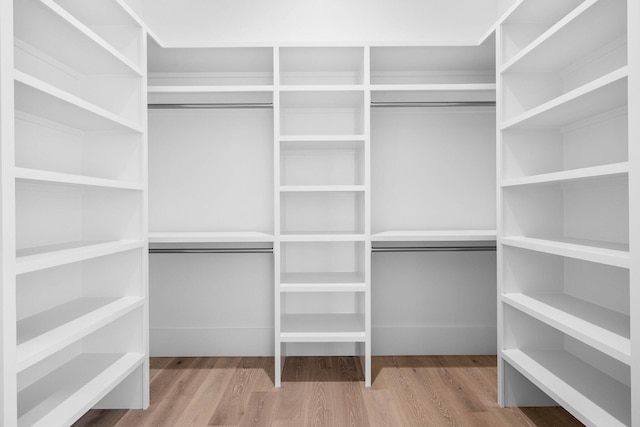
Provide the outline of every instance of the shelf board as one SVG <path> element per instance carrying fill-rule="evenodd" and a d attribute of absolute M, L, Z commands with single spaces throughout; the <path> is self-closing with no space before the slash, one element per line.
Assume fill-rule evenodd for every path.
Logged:
<path fill-rule="evenodd" d="M 145 355 L 137 353 L 126 353 L 124 354 L 82 354 L 18 393 L 18 426 L 24 426 L 45 427 L 57 425 L 71 425 L 119 384 L 123 380 L 144 362 Z"/>
<path fill-rule="evenodd" d="M 123 181 L 100 178 L 40 170 L 17 167 L 14 169 L 17 182 L 46 184 L 72 186 L 109 188 L 114 189 L 141 190 L 143 189 L 141 185 L 134 183 Z"/>
<path fill-rule="evenodd" d="M 627 104 L 627 86 L 628 66 L 617 70 L 562 95 L 537 107 L 523 113 L 502 123 L 501 130 L 518 129 L 559 128 L 577 121 L 621 107 Z"/>
<path fill-rule="evenodd" d="M 462 83 L 460 84 L 384 84 L 371 86 L 371 100 L 372 104 L 383 102 L 384 103 L 398 103 L 405 102 L 418 103 L 423 102 L 427 103 L 432 102 L 450 102 L 463 103 L 467 101 L 474 102 L 491 102 L 496 100 L 496 83 L 472 83 L 466 84 Z"/>
<path fill-rule="evenodd" d="M 149 243 L 226 243 L 259 242 L 274 242 L 274 236 L 269 234 L 258 232 L 149 232 Z"/>
<path fill-rule="evenodd" d="M 123 297 L 119 298 L 80 298 L 17 322 L 17 359 L 16 370 L 20 372 L 76 341 L 86 336 L 113 321 L 143 305 L 143 297 Z"/>
<path fill-rule="evenodd" d="M 581 4 L 523 49 L 503 66 L 502 72 L 560 72 L 603 45 L 625 35 L 626 31 L 626 3 L 615 0 L 587 0 Z"/>
<path fill-rule="evenodd" d="M 126 120 L 117 115 L 22 72 L 14 69 L 15 89 L 15 109 L 31 114 L 80 130 L 89 131 L 112 130 L 120 130 L 133 131 L 137 133 L 144 133 L 142 127 Z"/>
<path fill-rule="evenodd" d="M 283 192 L 365 192 L 365 185 L 285 185 L 280 187 L 280 191 Z"/>
<path fill-rule="evenodd" d="M 196 94 L 201 93 L 205 94 L 210 93 L 223 93 L 246 92 L 273 92 L 275 86 L 271 85 L 196 85 L 192 86 L 182 85 L 151 85 L 147 87 L 148 94 Z"/>
<path fill-rule="evenodd" d="M 629 172 L 629 162 L 619 163 L 576 169 L 537 175 L 514 178 L 506 179 L 502 180 L 501 187 L 506 187 L 552 183 L 557 183 L 590 179 L 617 178 L 627 176 Z"/>
<path fill-rule="evenodd" d="M 47 54 L 61 61 L 77 71 L 87 74 L 128 74 L 135 73 L 138 77 L 143 75 L 141 68 L 135 65 L 125 56 L 88 27 L 52 0 L 24 0 L 16 3 L 16 10 L 15 14 L 21 18 L 21 22 L 15 25 L 16 38 L 38 48 Z M 47 27 L 47 32 L 41 29 Z M 53 33 L 57 37 L 50 37 Z"/>
<path fill-rule="evenodd" d="M 435 242 L 446 241 L 496 241 L 496 230 L 412 230 L 410 231 L 388 231 L 372 234 L 371 240 L 380 242 L 389 241 L 397 242 L 406 241 L 431 241 Z"/>
<path fill-rule="evenodd" d="M 279 140 L 282 142 L 350 142 L 354 141 L 359 142 L 364 142 L 366 138 L 365 135 L 280 135 Z"/>
<path fill-rule="evenodd" d="M 364 92 L 365 86 L 361 84 L 349 84 L 345 85 L 335 84 L 319 84 L 317 85 L 280 85 L 278 89 L 282 92 L 334 92 L 339 91 L 346 92 L 354 92 L 359 91 Z"/>
<path fill-rule="evenodd" d="M 585 424 L 605 426 L 609 427 L 631 425 L 630 414 L 631 414 L 630 391 L 629 387 L 617 381 L 588 364 L 564 351 L 525 351 L 514 349 L 502 350 L 502 355 L 504 359 L 538 387 Z"/>
<path fill-rule="evenodd" d="M 15 274 L 22 274 L 100 257 L 145 247 L 145 242 L 141 240 L 123 240 L 121 241 L 80 241 L 18 250 L 15 269 Z"/>
<path fill-rule="evenodd" d="M 329 232 L 325 233 L 315 232 L 304 233 L 282 233 L 279 239 L 284 242 L 334 242 L 365 241 L 367 237 L 363 234 Z"/>
<path fill-rule="evenodd" d="M 347 314 L 340 313 L 336 314 L 285 314 L 281 315 L 281 325 L 280 340 L 283 342 L 364 342 L 366 337 L 363 314 Z"/>
<path fill-rule="evenodd" d="M 564 294 L 554 293 L 536 294 L 509 293 L 502 295 L 502 301 L 511 306 L 551 326 L 572 337 L 577 339 L 630 366 L 631 360 L 630 326 L 629 316 L 602 307 Z"/>
<path fill-rule="evenodd" d="M 313 273 L 282 273 L 281 277 L 280 288 L 281 292 L 364 292 L 366 288 L 364 273 L 353 272 L 349 273 L 333 273 L 315 272 Z"/>
<path fill-rule="evenodd" d="M 509 236 L 500 238 L 500 242 L 504 245 L 572 258 L 619 267 L 626 268 L 630 268 L 630 257 L 628 245 L 588 240 L 583 239 L 561 238 L 546 239 L 520 236 Z"/>
<path fill-rule="evenodd" d="M 459 84 L 371 84 L 371 92 L 389 91 L 390 92 L 417 92 L 421 91 L 428 92 L 486 92 L 496 91 L 496 83 L 461 83 Z"/>

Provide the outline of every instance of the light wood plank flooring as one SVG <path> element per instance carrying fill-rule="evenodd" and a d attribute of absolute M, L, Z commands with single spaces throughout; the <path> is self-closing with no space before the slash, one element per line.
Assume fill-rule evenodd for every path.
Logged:
<path fill-rule="evenodd" d="M 371 388 L 365 388 L 359 362 L 353 357 L 288 357 L 284 368 L 282 388 L 273 387 L 273 358 L 151 358 L 151 404 L 149 410 L 92 410 L 77 422 L 75 426 L 107 426 L 111 427 L 168 426 L 174 427 L 205 426 L 332 426 L 373 426 L 411 427 L 416 426 L 509 426 L 552 427 L 582 426 L 577 420 L 561 408 L 499 408 L 496 402 L 496 356 L 403 356 L 403 357 L 373 357 L 373 383 Z"/>

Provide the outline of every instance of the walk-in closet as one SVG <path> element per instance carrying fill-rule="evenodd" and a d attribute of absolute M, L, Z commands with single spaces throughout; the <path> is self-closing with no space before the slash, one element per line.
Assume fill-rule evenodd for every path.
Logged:
<path fill-rule="evenodd" d="M 0 426 L 382 426 L 640 426 L 640 121 L 640 0 L 364 0 L 315 2 L 311 0 L 0 0 Z"/>

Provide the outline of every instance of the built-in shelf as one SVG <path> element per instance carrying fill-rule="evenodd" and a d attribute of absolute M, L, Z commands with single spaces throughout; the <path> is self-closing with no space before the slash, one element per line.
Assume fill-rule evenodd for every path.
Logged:
<path fill-rule="evenodd" d="M 282 142 L 331 142 L 342 141 L 346 142 L 355 141 L 362 142 L 366 139 L 364 135 L 280 135 L 278 139 Z"/>
<path fill-rule="evenodd" d="M 408 231 L 388 231 L 377 233 L 371 235 L 371 240 L 380 242 L 387 241 L 432 241 L 436 242 L 441 241 L 496 241 L 496 230 L 410 230 Z"/>
<path fill-rule="evenodd" d="M 622 162 L 620 163 L 610 164 L 563 171 L 543 174 L 506 179 L 502 180 L 501 186 L 506 187 L 552 183 L 557 183 L 590 179 L 594 179 L 617 178 L 627 176 L 629 172 L 629 162 Z"/>
<path fill-rule="evenodd" d="M 300 233 L 290 233 L 282 234 L 280 240 L 283 242 L 346 242 L 365 241 L 367 237 L 363 234 L 344 233 L 332 232 L 320 233 L 316 232 L 308 233 L 298 232 Z"/>
<path fill-rule="evenodd" d="M 93 74 L 129 74 L 133 72 L 142 77 L 142 70 L 88 27 L 65 10 L 52 0 L 25 0 L 16 3 L 15 14 L 19 21 L 14 25 L 17 39 L 30 45 L 35 46 L 46 54 L 63 62 L 77 71 Z M 38 30 L 43 28 L 47 28 L 46 33 Z M 53 33 L 57 37 L 50 37 Z"/>
<path fill-rule="evenodd" d="M 508 236 L 500 239 L 500 242 L 504 245 L 583 260 L 593 262 L 624 268 L 630 268 L 630 257 L 628 245 L 588 240 L 583 239 L 561 238 L 543 239 L 539 238 L 516 236 Z"/>
<path fill-rule="evenodd" d="M 49 268 L 100 257 L 136 249 L 143 248 L 146 243 L 141 240 L 124 240 L 120 241 L 80 241 L 18 250 L 15 271 L 16 274 L 23 274 Z"/>
<path fill-rule="evenodd" d="M 364 91 L 365 87 L 362 85 L 283 85 L 279 87 L 281 92 L 353 92 Z"/>
<path fill-rule="evenodd" d="M 270 85 L 197 85 L 192 86 L 184 85 L 167 86 L 148 86 L 148 102 L 150 105 L 157 104 L 190 104 L 193 108 L 199 104 L 225 104 L 231 107 L 241 104 L 254 104 L 254 106 L 263 106 L 266 108 L 272 104 L 274 87 Z"/>
<path fill-rule="evenodd" d="M 47 427 L 57 425 L 71 425 L 119 384 L 124 379 L 144 362 L 145 355 L 137 353 L 127 353 L 123 354 L 83 354 L 73 359 L 35 383 L 18 392 L 18 426 Z"/>
<path fill-rule="evenodd" d="M 340 313 L 324 313 L 322 314 L 285 314 L 281 315 L 281 329 L 280 338 L 282 342 L 364 342 L 366 337 L 365 328 L 364 314 Z"/>
<path fill-rule="evenodd" d="M 364 292 L 366 288 L 364 274 L 355 272 L 350 273 L 328 272 L 319 272 L 317 273 L 282 273 L 281 277 L 280 286 L 281 292 Z"/>
<path fill-rule="evenodd" d="M 226 243 L 259 242 L 274 242 L 274 236 L 269 234 L 258 232 L 150 232 L 148 235 L 149 243 Z"/>
<path fill-rule="evenodd" d="M 513 349 L 502 350 L 502 357 L 528 379 L 581 421 L 590 425 L 605 426 L 610 427 L 631 425 L 631 417 L 630 388 L 567 352 L 559 351 L 537 351 Z"/>
<path fill-rule="evenodd" d="M 593 52 L 595 48 L 625 35 L 626 29 L 626 2 L 615 0 L 587 0 L 550 28 L 503 65 L 502 72 L 558 72 L 563 70 L 571 64 Z"/>
<path fill-rule="evenodd" d="M 80 130 L 90 131 L 109 130 L 123 130 L 141 133 L 145 131 L 138 125 L 130 122 L 117 115 L 22 72 L 15 70 L 14 74 L 15 84 L 15 109 Z"/>
<path fill-rule="evenodd" d="M 523 113 L 503 123 L 501 127 L 502 130 L 539 128 L 557 128 L 627 105 L 627 82 L 628 70 L 626 66 L 566 93 L 537 107 Z"/>
<path fill-rule="evenodd" d="M 271 92 L 275 89 L 273 85 L 199 85 L 195 86 L 179 85 L 151 85 L 147 87 L 147 92 L 150 94 L 162 94 L 177 93 L 188 94 L 209 93 L 260 92 Z"/>
<path fill-rule="evenodd" d="M 80 298 L 19 321 L 17 325 L 17 371 L 20 372 L 67 346 L 139 307 L 143 305 L 143 297 L 104 298 Z"/>
<path fill-rule="evenodd" d="M 365 185 L 288 185 L 286 186 L 280 186 L 280 191 L 283 192 L 361 192 L 365 191 Z"/>
<path fill-rule="evenodd" d="M 143 190 L 140 184 L 123 181 L 100 178 L 41 170 L 17 167 L 14 169 L 17 182 L 33 183 L 70 186 L 93 187 L 109 188 L 114 189 Z"/>
<path fill-rule="evenodd" d="M 465 102 L 494 102 L 496 99 L 496 83 L 469 83 L 451 84 L 444 83 L 440 84 L 393 84 L 371 85 L 371 98 L 372 106 L 388 103 L 444 103 L 451 102 L 462 103 L 463 106 Z"/>
<path fill-rule="evenodd" d="M 555 293 L 533 294 L 510 293 L 502 295 L 502 301 L 555 328 L 566 334 L 575 338 L 626 364 L 631 364 L 630 325 L 629 316 L 564 294 Z"/>

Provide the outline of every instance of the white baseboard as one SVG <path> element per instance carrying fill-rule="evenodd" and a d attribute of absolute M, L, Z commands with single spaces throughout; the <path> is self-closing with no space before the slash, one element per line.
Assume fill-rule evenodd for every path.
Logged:
<path fill-rule="evenodd" d="M 372 327 L 372 355 L 440 355 L 497 354 L 496 326 L 468 325 L 454 326 Z M 226 357 L 274 356 L 273 328 L 187 328 L 181 329 L 155 328 L 150 330 L 150 356 L 155 357 L 202 357 L 206 356 Z M 353 354 L 354 344 L 341 345 L 317 343 L 299 344 L 287 344 L 286 355 L 328 355 Z"/>

